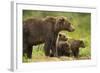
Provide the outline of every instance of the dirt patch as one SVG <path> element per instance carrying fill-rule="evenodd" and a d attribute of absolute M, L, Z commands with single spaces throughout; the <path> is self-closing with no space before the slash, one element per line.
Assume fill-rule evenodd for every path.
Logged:
<path fill-rule="evenodd" d="M 52 61 L 50 62 L 55 61 L 66 61 L 79 60 L 83 60 L 92 59 L 89 57 L 78 57 L 80 58 L 68 57 L 64 56 L 60 57 L 52 57 L 40 56 L 32 56 L 32 59 L 27 59 L 22 61 L 25 63 L 32 62 L 48 62 Z"/>

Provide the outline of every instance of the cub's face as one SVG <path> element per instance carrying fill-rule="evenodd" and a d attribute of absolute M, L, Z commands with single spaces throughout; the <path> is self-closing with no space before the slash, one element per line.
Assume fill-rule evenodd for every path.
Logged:
<path fill-rule="evenodd" d="M 57 35 L 59 36 L 58 39 L 60 41 L 67 41 L 68 39 L 65 35 L 61 34 Z"/>

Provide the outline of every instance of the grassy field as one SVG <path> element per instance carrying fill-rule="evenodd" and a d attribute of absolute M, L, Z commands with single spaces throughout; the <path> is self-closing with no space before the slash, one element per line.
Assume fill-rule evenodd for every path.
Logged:
<path fill-rule="evenodd" d="M 75 31 L 73 32 L 61 31 L 61 33 L 65 33 L 66 35 L 67 36 L 74 39 L 81 39 L 85 42 L 85 46 L 87 47 L 80 49 L 79 59 L 76 59 L 79 60 L 83 59 L 83 60 L 92 58 L 91 57 L 91 14 L 89 13 L 85 13 L 69 12 L 57 12 L 41 11 L 37 11 L 27 10 L 23 10 L 23 20 L 26 20 L 33 17 L 37 17 L 41 18 L 39 17 L 54 16 L 64 16 L 68 17 L 68 18 L 71 22 L 75 28 Z M 28 60 L 27 57 L 23 57 L 23 62 L 34 62 L 49 61 L 60 61 L 71 60 L 77 60 L 74 58 L 72 57 L 59 57 L 61 58 L 54 57 L 50 58 L 52 57 L 45 57 L 43 48 L 44 44 L 41 44 L 33 47 L 32 58 L 31 60 Z"/>

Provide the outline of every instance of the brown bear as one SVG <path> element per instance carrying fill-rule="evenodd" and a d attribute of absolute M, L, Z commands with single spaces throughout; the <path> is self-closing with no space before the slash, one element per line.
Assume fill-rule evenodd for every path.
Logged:
<path fill-rule="evenodd" d="M 85 45 L 83 41 L 82 40 L 70 39 L 63 34 L 59 34 L 58 39 L 57 37 L 56 48 L 56 55 L 59 56 L 71 56 L 71 55 L 75 57 L 76 58 L 78 58 L 79 54 L 79 48 L 82 47 L 80 48 L 85 48 Z"/>
<path fill-rule="evenodd" d="M 75 57 L 76 58 L 80 57 L 79 56 L 79 48 L 85 48 L 85 44 L 84 44 L 83 40 L 70 39 L 68 42 L 71 50 L 71 55 Z"/>
<path fill-rule="evenodd" d="M 69 49 L 70 51 L 69 46 L 67 42 L 68 39 L 64 34 L 60 33 L 57 38 L 56 45 L 56 52 L 55 52 L 57 57 L 64 56 L 69 56 L 70 54 Z M 50 56 L 53 57 L 54 57 L 52 53 L 52 51 Z"/>
<path fill-rule="evenodd" d="M 51 49 L 53 54 L 55 54 L 56 50 L 53 48 L 56 48 L 56 41 L 58 34 L 61 30 L 65 30 L 71 32 L 75 31 L 74 30 L 73 26 L 72 26 L 71 22 L 69 22 L 67 18 L 63 16 L 53 17 L 55 16 L 48 16 L 44 18 L 34 18 L 28 19 L 25 21 L 23 21 L 23 54 L 24 56 L 26 52 L 27 57 L 30 58 L 32 57 L 32 46 L 37 45 L 43 43 L 44 43 L 44 51 L 46 56 L 50 56 L 50 49 Z"/>
<path fill-rule="evenodd" d="M 70 56 L 70 50 L 68 42 L 67 43 L 68 38 L 63 34 L 59 34 L 59 35 L 56 42 L 56 54 L 58 57 L 63 56 Z"/>

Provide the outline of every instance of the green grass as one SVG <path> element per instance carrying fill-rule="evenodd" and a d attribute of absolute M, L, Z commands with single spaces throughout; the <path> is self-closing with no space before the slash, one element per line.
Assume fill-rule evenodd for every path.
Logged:
<path fill-rule="evenodd" d="M 43 48 L 44 44 L 40 44 L 42 45 L 34 46 L 33 49 L 32 55 L 35 56 L 44 56 L 44 49 Z"/>

